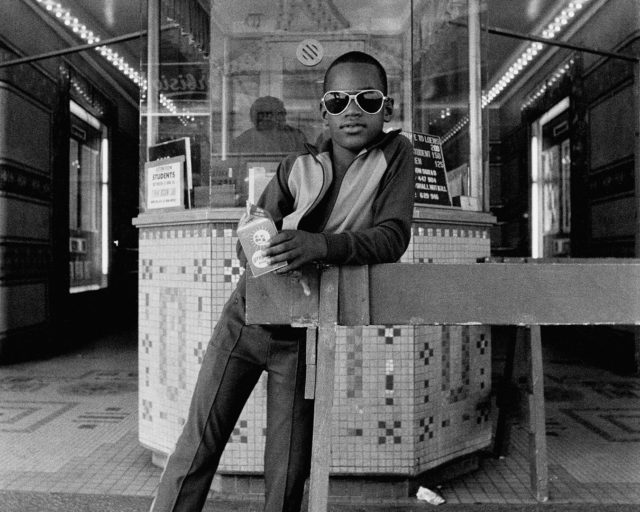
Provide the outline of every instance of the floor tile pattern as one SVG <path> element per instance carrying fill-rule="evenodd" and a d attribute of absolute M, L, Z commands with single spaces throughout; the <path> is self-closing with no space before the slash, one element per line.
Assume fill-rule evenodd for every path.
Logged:
<path fill-rule="evenodd" d="M 150 452 L 139 444 L 137 433 L 137 349 L 133 343 L 126 347 L 107 339 L 103 344 L 51 360 L 0 367 L 0 449 L 4 457 L 0 470 L 0 490 L 143 496 L 152 496 L 162 471 L 151 463 Z M 640 504 L 640 442 L 629 434 L 637 428 L 638 401 L 628 390 L 638 390 L 640 378 L 620 375 L 570 362 L 557 363 L 545 362 L 547 428 L 551 500 L 558 502 L 616 504 Z M 479 470 L 441 484 L 437 490 L 451 503 L 534 503 L 529 487 L 526 426 L 519 420 L 514 420 L 509 455 L 501 459 L 483 458 Z M 385 446 L 393 450 L 396 437 L 403 436 L 405 425 L 401 418 L 382 419 L 373 427 Z M 437 419 L 432 414 L 416 421 L 416 434 L 427 439 Z M 230 446 L 244 442 L 245 424 L 239 423 Z M 156 414 L 151 404 L 145 404 L 147 414 Z M 353 426 L 353 437 L 358 436 L 358 427 Z M 251 492 L 259 492 L 260 485 L 254 485 Z M 553 347 L 545 346 L 545 354 Z"/>

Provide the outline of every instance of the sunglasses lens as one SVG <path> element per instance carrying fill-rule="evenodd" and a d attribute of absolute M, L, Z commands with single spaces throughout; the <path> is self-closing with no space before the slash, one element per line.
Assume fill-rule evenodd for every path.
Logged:
<path fill-rule="evenodd" d="M 356 97 L 357 102 L 361 109 L 366 112 L 372 114 L 377 113 L 381 109 L 384 98 L 384 95 L 380 91 L 374 90 L 360 92 Z"/>
<path fill-rule="evenodd" d="M 330 114 L 338 114 L 345 110 L 349 103 L 349 96 L 346 94 L 338 91 L 334 91 L 325 94 L 324 99 L 324 103 L 325 107 Z"/>

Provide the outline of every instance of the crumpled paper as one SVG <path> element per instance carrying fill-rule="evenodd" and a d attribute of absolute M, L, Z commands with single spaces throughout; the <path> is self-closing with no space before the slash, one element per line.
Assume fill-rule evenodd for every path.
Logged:
<path fill-rule="evenodd" d="M 433 505 L 439 505 L 445 503 L 445 499 L 436 493 L 427 488 L 420 486 L 416 494 L 417 500 L 425 501 Z"/>

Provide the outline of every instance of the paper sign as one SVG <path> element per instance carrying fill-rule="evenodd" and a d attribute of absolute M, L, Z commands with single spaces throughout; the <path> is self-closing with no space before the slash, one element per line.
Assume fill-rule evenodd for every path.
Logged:
<path fill-rule="evenodd" d="M 184 156 L 183 156 L 145 163 L 146 179 L 146 205 L 147 209 L 171 208 L 184 208 L 184 164 L 185 160 Z"/>

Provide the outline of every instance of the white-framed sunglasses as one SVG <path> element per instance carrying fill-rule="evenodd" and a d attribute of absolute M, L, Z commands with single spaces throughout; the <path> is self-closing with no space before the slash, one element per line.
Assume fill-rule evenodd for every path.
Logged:
<path fill-rule="evenodd" d="M 352 100 L 354 101 L 363 112 L 370 114 L 376 114 L 381 111 L 385 102 L 389 97 L 385 96 L 380 90 L 374 89 L 365 89 L 352 94 L 348 91 L 339 91 L 341 90 L 327 91 L 322 97 L 321 101 L 329 115 L 339 115 L 346 111 Z"/>

